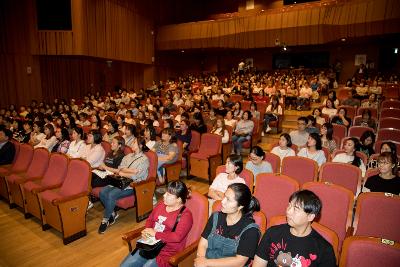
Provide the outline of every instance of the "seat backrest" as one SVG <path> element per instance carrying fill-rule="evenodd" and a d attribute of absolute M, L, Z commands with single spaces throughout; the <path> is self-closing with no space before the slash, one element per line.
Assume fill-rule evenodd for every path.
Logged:
<path fill-rule="evenodd" d="M 199 153 L 201 153 L 209 156 L 214 155 L 221 154 L 222 138 L 220 135 L 208 133 L 204 133 L 201 137 L 201 143 L 199 149 Z"/>
<path fill-rule="evenodd" d="M 111 145 L 110 143 L 106 141 L 102 141 L 101 144 L 105 152 L 105 155 L 108 155 L 110 153 L 111 149 Z"/>
<path fill-rule="evenodd" d="M 389 267 L 395 267 L 399 266 L 400 254 L 400 244 L 392 241 L 378 238 L 368 237 L 362 237 L 355 236 L 346 238 L 343 246 L 339 264 L 339 267 L 351 267 L 355 266 L 360 267 L 382 266 Z"/>
<path fill-rule="evenodd" d="M 18 157 L 18 155 L 20 151 L 21 142 L 20 144 L 17 140 L 14 139 L 9 140 L 14 144 L 15 149 L 15 153 L 14 158 L 12 164 L 13 162 L 13 165 Z"/>
<path fill-rule="evenodd" d="M 209 210 L 208 212 L 209 206 L 207 198 L 203 195 L 196 191 L 192 191 L 189 199 L 187 199 L 185 206 L 191 211 L 193 218 L 193 224 L 186 241 L 186 247 L 197 241 L 200 237 L 208 220 Z"/>
<path fill-rule="evenodd" d="M 400 129 L 388 128 L 380 128 L 377 134 L 377 140 L 388 140 L 398 142 L 400 142 Z M 399 116 L 400 118 L 400 113 Z"/>
<path fill-rule="evenodd" d="M 189 151 L 195 151 L 199 149 L 201 140 L 201 136 L 199 132 L 195 131 L 192 130 L 191 133 L 192 137 L 189 146 Z"/>
<path fill-rule="evenodd" d="M 127 146 L 126 146 L 124 148 L 124 155 L 127 155 L 134 152 L 132 150 L 131 147 Z"/>
<path fill-rule="evenodd" d="M 389 128 L 400 129 L 400 118 L 389 117 L 385 117 L 385 118 L 380 119 L 379 124 L 379 128 Z"/>
<path fill-rule="evenodd" d="M 27 171 L 27 177 L 42 177 L 46 170 L 48 166 L 50 153 L 49 152 L 46 148 L 35 148 L 34 151 L 32 160 Z"/>
<path fill-rule="evenodd" d="M 242 172 L 238 176 L 244 179 L 246 184 L 253 193 L 254 181 L 254 177 L 252 172 L 244 168 L 243 168 Z M 221 165 L 217 167 L 216 171 L 216 175 L 218 175 L 220 173 L 224 173 L 226 169 L 225 165 Z"/>
<path fill-rule="evenodd" d="M 158 159 L 157 154 L 153 151 L 149 150 L 151 151 L 145 152 L 145 154 L 149 160 L 149 170 L 147 180 L 151 179 L 155 179 L 157 176 L 157 169 Z"/>
<path fill-rule="evenodd" d="M 381 109 L 388 108 L 395 108 L 400 109 L 400 101 L 396 100 L 385 100 L 383 101 L 382 101 L 381 105 Z"/>
<path fill-rule="evenodd" d="M 383 108 L 380 113 L 380 118 L 391 117 L 399 118 L 400 116 L 400 108 Z"/>
<path fill-rule="evenodd" d="M 319 180 L 323 182 L 327 182 L 343 186 L 353 192 L 354 196 L 358 192 L 356 191 L 361 190 L 361 180 L 362 180 L 360 168 L 350 164 L 346 163 L 342 163 L 326 162 L 321 166 L 319 176 Z"/>
<path fill-rule="evenodd" d="M 375 132 L 374 131 L 374 129 L 369 127 L 361 126 L 353 126 L 349 128 L 348 136 L 352 137 L 356 137 L 360 138 L 364 132 L 369 131 Z"/>
<path fill-rule="evenodd" d="M 67 156 L 65 154 L 59 153 L 52 153 L 50 156 L 49 160 L 48 167 L 45 172 L 41 181 L 41 186 L 49 186 L 59 184 L 63 182 L 67 172 L 69 160 Z"/>
<path fill-rule="evenodd" d="M 27 170 L 32 160 L 34 150 L 32 146 L 28 144 L 24 144 L 20 145 L 20 150 L 18 154 L 18 156 L 15 162 L 15 164 L 13 164 L 11 171 L 14 172 L 22 172 Z"/>
<path fill-rule="evenodd" d="M 332 245 L 336 258 L 337 260 L 338 258 L 339 244 L 339 240 L 338 236 L 334 231 L 323 225 L 319 223 L 314 221 L 312 224 L 312 228 L 317 232 L 327 241 Z M 276 225 L 286 224 L 287 223 L 286 216 L 275 216 L 270 219 L 270 220 L 268 224 L 268 228 L 269 228 Z"/>
<path fill-rule="evenodd" d="M 378 112 L 376 108 L 360 107 L 357 110 L 357 115 L 362 115 L 365 110 L 370 110 L 371 114 L 371 117 L 373 117 L 377 118 Z"/>
<path fill-rule="evenodd" d="M 283 174 L 291 177 L 298 181 L 300 185 L 304 184 L 305 182 L 316 181 L 318 176 L 318 166 L 317 162 L 311 159 L 306 158 L 297 156 L 287 156 L 282 161 L 281 174 Z"/>
<path fill-rule="evenodd" d="M 286 214 L 286 209 L 289 201 L 289 197 L 295 192 L 299 190 L 300 184 L 295 180 L 285 175 L 270 174 L 266 173 L 262 173 L 256 176 L 256 183 L 254 195 L 259 201 L 261 210 L 265 215 L 268 223 L 270 218 L 274 216 Z"/>
<path fill-rule="evenodd" d="M 318 222 L 328 227 L 337 233 L 339 238 L 339 248 L 345 237 L 347 228 L 351 225 L 353 202 L 354 204 L 354 197 L 353 193 L 349 190 L 341 186 L 337 185 L 320 182 L 310 182 L 303 185 L 301 189 L 307 189 L 314 192 L 320 199 L 322 203 L 322 208 L 320 217 Z"/>
<path fill-rule="evenodd" d="M 90 181 L 91 177 L 91 169 L 90 165 L 86 160 L 74 158 L 69 161 L 67 172 L 63 183 L 60 189 L 59 193 L 63 196 L 68 196 L 86 192 L 90 193 L 91 187 Z"/>
<path fill-rule="evenodd" d="M 272 153 L 268 152 L 266 152 L 265 155 L 264 160 L 270 163 L 272 167 L 272 169 L 274 173 L 278 173 L 280 172 L 280 168 L 281 162 L 280 157 Z"/>
<path fill-rule="evenodd" d="M 354 230 L 354 235 L 361 236 L 367 236 L 378 237 L 393 240 L 400 243 L 400 233 L 399 229 L 400 215 L 400 196 L 386 193 L 374 192 L 369 192 L 367 193 L 362 193 L 358 198 L 353 226 Z"/>
<path fill-rule="evenodd" d="M 241 107 L 243 111 L 251 110 L 250 109 L 251 101 L 246 100 L 242 100 L 244 101 L 241 101 Z"/>
<path fill-rule="evenodd" d="M 347 127 L 343 125 L 335 124 L 333 124 L 333 135 L 338 137 L 341 140 L 345 137 L 347 136 Z"/>
<path fill-rule="evenodd" d="M 382 143 L 383 143 L 387 140 L 377 140 L 375 144 L 375 152 L 378 153 L 380 152 Z M 398 156 L 400 153 L 400 142 L 390 141 L 396 145 L 397 151 L 396 149 Z"/>

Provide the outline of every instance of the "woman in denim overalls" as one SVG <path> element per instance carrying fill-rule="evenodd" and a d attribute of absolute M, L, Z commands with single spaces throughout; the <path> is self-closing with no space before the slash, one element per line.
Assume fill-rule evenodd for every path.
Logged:
<path fill-rule="evenodd" d="M 245 184 L 235 183 L 229 186 L 222 201 L 222 207 L 221 212 L 216 212 L 212 214 L 204 231 L 198 246 L 197 257 L 194 262 L 194 266 L 198 267 L 219 265 L 230 266 L 247 266 L 249 259 L 253 258 L 260 236 L 259 228 L 252 218 L 252 212 L 260 210 L 259 202 L 256 198 L 252 196 L 249 188 Z M 240 228 L 237 235 L 229 237 L 224 236 L 223 230 L 225 223 L 227 227 L 233 227 L 243 219 L 242 225 L 236 225 Z M 246 244 L 240 244 L 241 239 L 246 231 L 247 237 L 253 237 L 246 240 Z M 226 217 L 226 222 L 221 223 L 218 219 L 221 216 Z M 237 251 L 241 247 L 242 252 Z"/>

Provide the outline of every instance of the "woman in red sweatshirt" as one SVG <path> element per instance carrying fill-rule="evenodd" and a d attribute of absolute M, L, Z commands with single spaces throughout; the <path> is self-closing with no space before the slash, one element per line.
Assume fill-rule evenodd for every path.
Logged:
<path fill-rule="evenodd" d="M 147 259 L 141 256 L 138 250 L 134 253 L 127 256 L 121 264 L 121 267 L 168 267 L 172 266 L 167 262 L 171 256 L 184 249 L 187 237 L 193 223 L 192 215 L 189 209 L 184 208 L 184 205 L 188 197 L 189 192 L 185 184 L 179 180 L 169 183 L 167 191 L 163 197 L 163 201 L 160 201 L 153 210 L 146 222 L 146 227 L 142 232 L 142 239 L 154 238 L 158 240 L 162 240 L 166 244 L 156 258 L 152 259 Z M 180 213 L 182 213 L 180 219 L 176 226 L 175 231 L 172 231 L 177 218 Z"/>

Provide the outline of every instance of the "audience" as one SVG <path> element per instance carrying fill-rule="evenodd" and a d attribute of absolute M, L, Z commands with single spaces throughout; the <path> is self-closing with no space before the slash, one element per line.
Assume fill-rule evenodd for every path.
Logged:
<path fill-rule="evenodd" d="M 356 155 L 356 151 L 358 151 L 360 146 L 360 143 L 358 139 L 353 137 L 349 137 L 351 138 L 347 139 L 344 145 L 344 149 L 345 153 L 340 153 L 335 156 L 332 160 L 332 162 L 347 163 L 351 164 L 360 168 L 363 176 L 365 175 L 366 169 L 365 165 L 361 158 Z"/>
<path fill-rule="evenodd" d="M 292 143 L 290 135 L 286 133 L 284 133 L 280 135 L 280 140 L 279 138 L 278 146 L 275 146 L 270 152 L 280 157 L 281 161 L 286 157 L 289 156 L 294 156 L 296 155 L 296 151 L 295 151 L 290 147 L 292 147 Z"/>
<path fill-rule="evenodd" d="M 317 163 L 319 167 L 324 163 L 326 162 L 326 158 L 323 150 L 322 149 L 322 142 L 320 137 L 318 133 L 311 133 L 308 138 L 307 145 L 307 147 L 300 149 L 300 150 L 297 155 L 303 157 L 311 159 L 317 162 Z"/>

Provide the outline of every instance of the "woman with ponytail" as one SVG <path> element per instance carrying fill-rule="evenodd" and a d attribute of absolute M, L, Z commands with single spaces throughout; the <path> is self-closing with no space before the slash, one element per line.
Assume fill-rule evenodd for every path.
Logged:
<path fill-rule="evenodd" d="M 247 266 L 255 254 L 260 236 L 259 228 L 252 216 L 253 212 L 260 210 L 260 206 L 258 201 L 251 193 L 247 185 L 240 183 L 234 183 L 229 185 L 224 195 L 222 202 L 222 208 L 220 212 L 216 212 L 211 215 L 203 232 L 198 247 L 197 256 L 193 265 L 197 267 L 212 266 Z"/>

